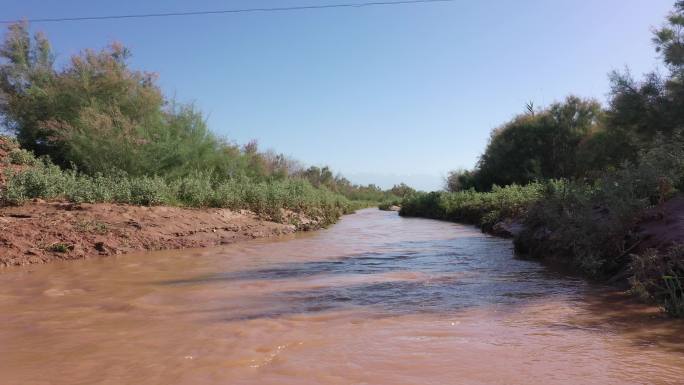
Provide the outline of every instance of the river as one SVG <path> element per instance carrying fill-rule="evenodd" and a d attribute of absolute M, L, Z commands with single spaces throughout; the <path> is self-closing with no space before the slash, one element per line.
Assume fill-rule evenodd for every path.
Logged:
<path fill-rule="evenodd" d="M 433 220 L 400 218 L 396 213 L 367 209 L 346 217 L 329 229 L 275 239 L 250 241 L 215 249 L 150 253 L 0 270 L 0 385 L 253 384 L 390 384 L 684 384 L 684 329 L 681 322 L 666 319 L 656 310 L 630 301 L 610 289 L 548 269 L 535 262 L 514 258 L 511 241 L 482 234 L 473 227 Z"/>

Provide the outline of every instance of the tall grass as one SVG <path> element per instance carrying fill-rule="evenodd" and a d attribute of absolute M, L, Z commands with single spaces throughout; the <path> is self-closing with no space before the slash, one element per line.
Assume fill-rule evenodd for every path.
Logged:
<path fill-rule="evenodd" d="M 402 200 L 401 198 L 394 198 L 396 199 L 392 199 L 381 201 L 378 205 L 378 209 L 384 211 L 391 211 L 394 206 L 399 207 L 401 206 Z"/>
<path fill-rule="evenodd" d="M 634 256 L 630 266 L 633 275 L 630 279 L 633 293 L 644 299 L 651 300 L 661 303 L 664 309 L 670 314 L 680 317 L 684 317 L 684 245 L 676 245 L 665 250 L 650 249 L 640 255 Z"/>
<path fill-rule="evenodd" d="M 543 184 L 539 183 L 532 183 L 525 186 L 512 185 L 504 187 L 494 186 L 490 192 L 477 192 L 473 190 L 454 192 L 441 192 L 417 193 L 402 200 L 400 215 L 405 216 L 416 216 L 461 222 L 479 225 L 486 231 L 498 222 L 504 219 L 522 216 L 529 206 L 540 198 Z"/>
<path fill-rule="evenodd" d="M 19 172 L 9 173 L 6 177 L 6 182 L 0 193 L 1 204 L 10 205 L 18 205 L 35 198 L 50 200 L 61 199 L 77 203 L 121 203 L 137 205 L 169 205 L 189 207 L 211 207 L 250 210 L 272 220 L 283 221 L 282 208 L 317 218 L 325 225 L 335 222 L 341 215 L 368 204 L 368 202 L 353 202 L 342 196 L 322 188 L 315 188 L 308 181 L 293 178 L 276 181 L 255 181 L 245 178 L 219 181 L 208 173 L 199 172 L 183 177 L 169 180 L 156 176 L 130 176 L 122 172 L 109 175 L 97 174 L 93 176 L 85 175 L 73 170 L 64 170 L 46 160 L 40 160 L 35 166 Z"/>

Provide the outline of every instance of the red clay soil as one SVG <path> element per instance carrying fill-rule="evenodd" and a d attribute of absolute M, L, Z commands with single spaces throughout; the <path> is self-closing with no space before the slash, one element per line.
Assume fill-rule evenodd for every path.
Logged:
<path fill-rule="evenodd" d="M 289 234 L 299 230 L 319 229 L 320 221 L 290 212 L 282 211 L 285 222 L 297 223 L 297 226 L 267 221 L 248 211 L 237 212 L 226 209 L 192 209 L 172 207 L 146 207 L 111 204 L 80 204 L 36 201 L 17 207 L 0 207 L 0 266 L 23 265 L 61 260 L 68 260 L 127 253 L 135 251 L 208 247 L 249 239 Z M 16 172 L 28 167 L 9 163 L 8 153 L 19 146 L 7 138 L 0 136 L 0 189 L 4 183 L 5 172 Z"/>
<path fill-rule="evenodd" d="M 641 221 L 638 227 L 639 236 L 642 241 L 637 249 L 642 250 L 653 248 L 664 250 L 675 244 L 684 244 L 684 196 L 679 195 L 669 200 L 659 207 L 653 209 L 648 212 L 645 219 Z"/>
<path fill-rule="evenodd" d="M 226 209 L 191 209 L 172 207 L 145 207 L 109 204 L 84 204 L 33 202 L 17 207 L 0 207 L 0 266 L 23 265 L 61 260 L 69 260 L 126 253 L 135 251 L 207 247 L 231 243 L 242 240 L 293 233 L 299 229 L 311 229 L 319 227 L 318 222 L 297 216 L 299 227 L 262 220 L 252 213 L 245 211 L 237 212 Z"/>

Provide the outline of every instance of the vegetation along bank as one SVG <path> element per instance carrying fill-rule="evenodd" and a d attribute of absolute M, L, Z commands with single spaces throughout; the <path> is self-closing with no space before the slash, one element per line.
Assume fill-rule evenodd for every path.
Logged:
<path fill-rule="evenodd" d="M 654 32 L 653 42 L 667 69 L 666 76 L 653 72 L 636 81 L 628 72 L 614 72 L 610 76 L 612 86 L 608 105 L 604 107 L 595 100 L 571 96 L 563 101 L 541 109 L 530 103 L 525 112 L 492 131 L 489 142 L 474 170 L 452 171 L 446 181 L 446 191 L 412 194 L 401 202 L 401 215 L 426 217 L 477 224 L 485 231 L 514 237 L 517 252 L 533 258 L 561 261 L 596 279 L 627 283 L 632 293 L 646 300 L 658 303 L 670 314 L 684 317 L 684 124 L 684 1 L 678 1 L 665 24 Z"/>
<path fill-rule="evenodd" d="M 0 265 L 14 265 L 154 249 L 209 246 L 245 239 L 319 228 L 335 222 L 342 214 L 398 197 L 373 185 L 357 186 L 327 167 L 305 167 L 290 157 L 271 151 L 261 151 L 255 141 L 240 145 L 215 135 L 208 129 L 204 116 L 193 105 L 180 103 L 163 95 L 154 74 L 130 69 L 128 62 L 131 52 L 118 42 L 102 50 L 84 50 L 58 67 L 47 37 L 40 33 L 31 36 L 27 23 L 9 25 L 0 49 L 0 116 L 5 135 L 0 140 Z"/>

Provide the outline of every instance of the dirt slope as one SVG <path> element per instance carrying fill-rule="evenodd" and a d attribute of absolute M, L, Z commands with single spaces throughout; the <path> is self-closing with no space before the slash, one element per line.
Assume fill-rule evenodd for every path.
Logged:
<path fill-rule="evenodd" d="M 319 229 L 321 221 L 283 210 L 281 211 L 285 223 L 297 223 L 297 226 L 266 221 L 247 211 L 236 212 L 226 209 L 192 209 L 173 207 L 146 207 L 112 204 L 75 204 L 60 202 L 46 202 L 38 200 L 18 207 L 0 207 L 0 266 L 23 265 L 61 260 L 67 260 L 126 253 L 136 251 L 205 247 L 210 247 L 242 240 L 292 233 L 299 230 Z M 0 190 L 3 186 L 5 173 L 19 171 L 29 166 L 11 164 L 10 152 L 18 148 L 17 143 L 0 135 Z"/>
<path fill-rule="evenodd" d="M 300 229 L 318 228 L 318 222 L 297 217 L 298 226 L 276 223 L 262 220 L 252 213 L 244 211 L 236 212 L 225 209 L 189 209 L 173 207 L 144 207 L 108 204 L 81 204 L 34 202 L 18 207 L 0 207 L 0 266 L 22 265 L 60 260 L 78 259 L 101 255 L 110 255 L 136 251 L 217 246 L 241 240 L 292 233 Z"/>
<path fill-rule="evenodd" d="M 640 251 L 650 248 L 654 248 L 664 250 L 675 244 L 684 244 L 684 196 L 680 195 L 669 200 L 659 207 L 650 210 L 645 214 L 645 219 L 640 222 L 638 228 L 639 237 L 643 240 L 639 246 Z"/>

